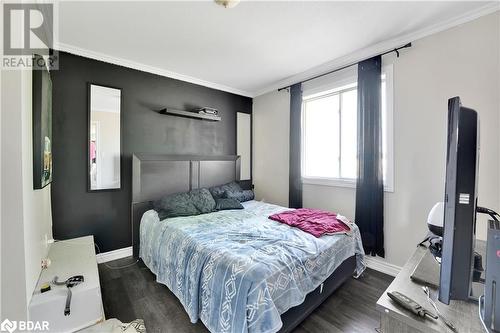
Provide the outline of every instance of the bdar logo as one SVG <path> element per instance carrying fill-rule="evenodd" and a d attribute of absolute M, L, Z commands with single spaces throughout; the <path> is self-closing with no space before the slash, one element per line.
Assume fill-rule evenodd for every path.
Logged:
<path fill-rule="evenodd" d="M 16 322 L 10 321 L 9 319 L 5 319 L 0 325 L 0 330 L 3 331 L 7 331 L 10 333 L 14 332 L 16 330 L 17 326 Z"/>

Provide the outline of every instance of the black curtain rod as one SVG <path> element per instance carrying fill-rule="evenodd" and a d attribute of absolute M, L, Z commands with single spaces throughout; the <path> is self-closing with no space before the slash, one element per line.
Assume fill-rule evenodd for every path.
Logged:
<path fill-rule="evenodd" d="M 350 67 L 356 65 L 360 62 L 366 60 L 366 59 L 360 61 L 346 65 L 342 67 L 338 68 L 322 74 L 317 75 L 313 77 L 300 81 L 300 83 L 304 83 L 318 78 Z M 412 47 L 412 43 L 410 42 L 404 45 L 384 52 L 378 55 L 382 56 L 393 52 L 395 52 L 398 58 L 400 54 L 399 50 Z M 290 88 L 291 85 L 284 87 L 278 89 L 278 91 L 284 90 Z"/>

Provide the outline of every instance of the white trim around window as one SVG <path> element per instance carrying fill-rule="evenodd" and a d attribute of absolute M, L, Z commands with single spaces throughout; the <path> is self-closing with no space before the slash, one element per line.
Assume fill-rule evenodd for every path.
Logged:
<path fill-rule="evenodd" d="M 356 188 L 356 179 L 348 179 L 332 178 L 310 177 L 302 177 L 302 182 L 303 184 L 324 186 L 337 187 Z"/>
<path fill-rule="evenodd" d="M 334 187 L 352 188 L 355 189 L 356 187 L 356 179 L 348 179 L 328 178 L 324 178 L 316 177 L 318 178 L 308 177 L 302 177 L 302 184 L 323 186 Z M 384 187 L 384 192 L 393 193 L 394 189 L 386 185 Z"/>
<path fill-rule="evenodd" d="M 385 124 L 386 128 L 385 131 L 386 139 L 384 143 L 386 146 L 384 150 L 387 155 L 386 173 L 384 181 L 384 192 L 394 192 L 394 85 L 393 64 L 382 66 L 382 74 L 385 78 L 386 90 L 385 88 L 386 98 L 386 115 L 387 119 Z M 319 96 L 332 93 L 351 84 L 357 80 L 351 71 L 347 76 L 345 72 L 341 77 L 327 83 L 323 83 L 314 87 L 307 87 L 304 92 L 304 100 L 313 99 Z M 302 176 L 302 184 L 336 187 L 356 188 L 356 179 L 336 178 L 310 177 Z M 304 150 L 301 155 L 304 156 Z M 304 160 L 302 164 L 304 169 Z"/>

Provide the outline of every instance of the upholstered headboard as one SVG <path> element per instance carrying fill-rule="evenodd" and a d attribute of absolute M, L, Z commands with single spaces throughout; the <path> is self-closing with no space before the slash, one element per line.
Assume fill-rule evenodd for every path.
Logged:
<path fill-rule="evenodd" d="M 194 189 L 219 185 L 240 179 L 240 157 L 231 155 L 227 156 L 172 155 L 160 155 L 134 154 L 132 160 L 132 202 L 131 206 L 133 255 L 138 258 L 139 250 L 139 231 L 140 221 L 144 212 L 152 208 L 152 202 L 165 195 L 189 191 Z"/>

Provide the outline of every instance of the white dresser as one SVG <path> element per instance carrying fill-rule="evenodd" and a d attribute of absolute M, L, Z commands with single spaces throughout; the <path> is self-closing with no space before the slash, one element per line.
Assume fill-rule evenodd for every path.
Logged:
<path fill-rule="evenodd" d="M 52 264 L 46 269 L 42 270 L 41 275 L 29 306 L 29 320 L 34 321 L 48 321 L 50 332 L 73 332 L 105 320 L 104 315 L 98 271 L 95 252 L 93 236 L 88 236 L 52 243 L 48 255 Z M 84 275 L 84 282 L 72 288 L 71 311 L 70 315 L 66 316 L 64 314 L 67 292 L 66 286 L 55 286 L 51 284 L 51 291 L 41 293 L 40 289 L 43 284 L 52 281 L 54 277 L 58 275 L 58 281 L 64 281 L 73 275 Z"/>

